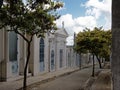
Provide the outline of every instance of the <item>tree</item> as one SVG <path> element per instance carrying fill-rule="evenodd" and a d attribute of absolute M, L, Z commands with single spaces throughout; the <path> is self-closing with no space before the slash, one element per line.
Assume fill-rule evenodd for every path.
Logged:
<path fill-rule="evenodd" d="M 112 37 L 111 30 L 107 30 L 109 31 L 105 31 L 102 36 L 105 40 L 106 44 L 105 42 L 104 45 L 102 49 L 101 50 L 100 54 L 99 55 L 100 57 L 105 59 L 105 61 L 110 61 L 111 49 L 111 41 Z"/>
<path fill-rule="evenodd" d="M 102 27 L 98 28 L 96 27 L 92 30 L 91 30 L 87 28 L 84 29 L 83 32 L 79 32 L 76 38 L 76 44 L 77 42 L 75 49 L 77 52 L 82 53 L 88 53 L 88 52 L 92 54 L 93 56 L 95 55 L 99 63 L 99 67 L 102 68 L 101 64 L 100 57 L 105 58 L 107 57 L 107 55 L 111 54 L 107 52 L 110 52 L 110 48 L 109 47 L 111 44 L 111 31 L 106 31 L 102 30 Z M 105 51 L 105 56 L 104 54 Z M 93 64 L 94 66 L 94 63 Z"/>
<path fill-rule="evenodd" d="M 26 90 L 27 73 L 27 69 L 29 61 L 30 55 L 30 48 L 33 37 L 35 34 L 38 37 L 43 37 L 45 33 L 51 30 L 55 30 L 57 29 L 56 25 L 54 21 L 60 17 L 57 13 L 55 13 L 56 10 L 63 6 L 62 2 L 50 0 L 26 0 L 26 2 L 23 2 L 23 0 L 5 0 L 4 3 L 1 3 L 0 14 L 0 20 L 1 18 L 0 24 L 0 28 L 2 28 L 7 31 L 13 31 L 19 35 L 26 41 L 27 45 L 27 58 L 26 63 L 24 69 L 24 74 L 23 89 Z"/>

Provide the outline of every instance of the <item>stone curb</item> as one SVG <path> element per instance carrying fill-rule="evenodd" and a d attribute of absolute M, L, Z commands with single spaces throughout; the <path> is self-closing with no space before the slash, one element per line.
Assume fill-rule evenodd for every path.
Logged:
<path fill-rule="evenodd" d="M 37 87 L 35 86 L 40 85 L 53 80 L 57 78 L 62 77 L 68 75 L 69 75 L 80 70 L 81 69 L 75 69 L 77 70 L 69 71 L 67 72 L 62 74 L 53 76 L 49 78 L 47 78 L 38 82 L 28 85 L 27 88 L 29 90 L 29 88 L 33 87 Z M 18 89 L 16 90 L 22 90 L 22 88 Z"/>
<path fill-rule="evenodd" d="M 79 90 L 91 90 L 91 88 L 93 84 L 97 78 L 99 74 L 100 74 L 102 70 L 97 70 L 99 71 L 95 72 L 95 77 L 90 76 L 90 77 L 85 83 L 85 84 L 82 89 Z"/>
<path fill-rule="evenodd" d="M 94 85 L 94 81 L 95 83 L 96 81 L 100 75 L 104 72 L 105 69 L 101 70 L 100 69 L 97 73 L 96 71 L 95 77 L 90 77 L 85 83 L 85 84 L 82 89 L 79 90 L 92 90 L 92 86 Z"/>
<path fill-rule="evenodd" d="M 32 84 L 30 84 L 27 86 L 28 90 L 33 87 L 36 87 L 38 85 L 43 84 L 50 81 L 55 80 L 57 78 L 62 77 L 68 75 L 69 75 L 82 69 L 88 68 L 92 66 L 93 65 L 87 65 L 89 66 L 84 66 L 80 69 L 74 69 L 76 70 L 66 72 L 62 74 L 53 76 L 49 78 L 47 78 L 38 82 L 36 82 Z M 22 90 L 22 88 L 18 89 L 16 90 Z"/>

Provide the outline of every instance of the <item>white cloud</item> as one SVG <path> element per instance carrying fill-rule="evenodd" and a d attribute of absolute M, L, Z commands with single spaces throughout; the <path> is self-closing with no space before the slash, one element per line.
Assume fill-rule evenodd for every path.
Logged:
<path fill-rule="evenodd" d="M 74 21 L 71 14 L 65 14 L 67 15 L 62 15 L 56 22 L 56 23 L 58 27 L 62 27 L 62 23 L 64 20 L 64 24 L 66 25 L 64 25 L 66 30 L 67 30 L 67 32 L 71 35 L 74 33 L 72 28 L 75 26 L 74 23 Z"/>
<path fill-rule="evenodd" d="M 74 41 L 73 38 L 74 40 L 73 36 L 69 36 L 67 39 L 67 44 L 65 44 L 70 46 L 73 45 Z"/>
<path fill-rule="evenodd" d="M 111 14 L 111 2 L 113 1 L 109 0 L 101 0 L 103 1 L 97 0 L 88 0 L 85 4 L 85 5 L 87 8 L 92 7 L 100 10 L 104 12 L 110 12 Z"/>
<path fill-rule="evenodd" d="M 111 13 L 110 15 L 108 14 L 107 13 L 105 18 L 106 22 L 104 27 L 106 30 L 111 29 Z"/>
<path fill-rule="evenodd" d="M 64 21 L 65 26 L 64 24 L 64 26 L 68 32 L 68 33 L 73 34 L 74 32 L 78 33 L 78 32 L 83 30 L 85 27 L 92 28 L 96 26 L 97 25 L 96 20 L 93 16 L 87 16 L 81 17 L 73 18 L 71 14 L 67 14 L 62 16 L 56 21 L 58 27 L 62 27 L 62 22 Z"/>
<path fill-rule="evenodd" d="M 86 15 L 91 15 L 95 17 L 96 19 L 100 19 L 100 15 L 101 16 L 105 17 L 101 19 L 105 19 L 106 23 L 103 27 L 105 27 L 105 29 L 110 29 L 111 27 L 111 6 L 112 0 L 101 0 L 103 1 L 97 0 L 89 0 L 83 5 L 88 9 L 86 11 Z"/>
<path fill-rule="evenodd" d="M 67 15 L 62 15 L 56 22 L 58 27 L 59 26 L 60 27 L 61 26 L 63 21 L 64 21 L 65 25 L 65 27 L 69 27 L 74 25 L 74 22 L 71 14 L 65 14 Z"/>
<path fill-rule="evenodd" d="M 97 20 L 101 15 L 101 13 L 99 9 L 95 8 L 90 8 L 86 10 L 86 15 L 91 15 L 95 17 Z"/>
<path fill-rule="evenodd" d="M 74 19 L 75 23 L 75 25 L 77 25 L 90 28 L 94 26 L 96 26 L 96 19 L 92 16 L 85 16 L 83 17 L 79 17 Z"/>
<path fill-rule="evenodd" d="M 102 15 L 103 18 L 102 19 L 104 19 L 106 23 L 107 24 L 103 25 L 104 29 L 110 29 L 111 27 L 111 0 L 89 0 L 84 4 L 81 5 L 84 6 L 86 9 L 85 16 L 80 16 L 76 18 L 73 18 L 71 14 L 62 15 L 56 22 L 58 27 L 62 27 L 62 23 L 64 20 L 64 26 L 67 31 L 70 35 L 73 35 L 74 31 L 75 32 L 77 33 L 81 31 L 86 27 L 91 29 L 97 26 L 99 27 L 98 24 L 99 21 L 97 20 L 100 20 Z M 69 38 L 68 36 L 67 43 L 68 41 L 67 45 L 72 45 L 73 43 L 73 36 L 70 36 Z M 102 23 L 101 24 L 102 26 Z"/>
<path fill-rule="evenodd" d="M 87 16 L 81 17 L 73 18 L 71 14 L 67 14 L 62 16 L 56 21 L 56 23 L 58 27 L 62 27 L 62 23 L 64 20 L 64 26 L 68 33 L 69 33 L 70 37 L 67 38 L 67 45 L 73 45 L 73 36 L 74 32 L 79 33 L 81 30 L 82 32 L 84 28 L 87 27 L 91 29 L 95 27 L 96 25 L 97 27 L 97 23 L 95 17 L 91 16 Z"/>
<path fill-rule="evenodd" d="M 75 33 L 80 33 L 78 32 L 83 31 L 84 27 L 80 26 L 75 26 L 74 25 L 73 30 Z"/>

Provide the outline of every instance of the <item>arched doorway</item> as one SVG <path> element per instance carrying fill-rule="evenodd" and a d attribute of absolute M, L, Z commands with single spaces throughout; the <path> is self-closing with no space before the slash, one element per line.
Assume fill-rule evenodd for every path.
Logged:
<path fill-rule="evenodd" d="M 59 63 L 59 67 L 62 68 L 63 66 L 63 49 L 60 49 L 60 53 L 58 54 L 60 54 Z"/>
<path fill-rule="evenodd" d="M 42 38 L 40 38 L 40 47 L 39 52 L 40 64 L 40 72 L 44 71 L 45 66 L 44 63 L 44 45 L 45 47 L 44 43 L 44 39 Z"/>
<path fill-rule="evenodd" d="M 51 53 L 51 71 L 53 71 L 55 67 L 55 63 L 54 56 L 54 50 L 52 50 Z"/>
<path fill-rule="evenodd" d="M 12 67 L 11 65 L 12 71 L 12 73 L 17 73 L 18 71 L 18 63 L 17 59 L 18 51 L 18 38 L 16 33 L 14 32 L 9 32 L 9 62 L 10 60 Z"/>

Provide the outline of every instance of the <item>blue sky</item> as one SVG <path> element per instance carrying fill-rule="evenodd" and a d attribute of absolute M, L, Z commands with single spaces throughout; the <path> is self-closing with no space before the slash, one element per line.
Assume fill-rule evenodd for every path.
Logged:
<path fill-rule="evenodd" d="M 76 17 L 85 15 L 85 8 L 80 5 L 80 4 L 85 3 L 86 0 L 75 0 L 77 1 L 73 0 L 62 0 L 65 4 L 64 8 L 66 8 L 60 12 L 60 14 L 64 14 L 68 13 L 73 15 L 74 19 Z"/>
<path fill-rule="evenodd" d="M 104 29 L 107 30 L 111 28 L 111 4 L 112 0 L 60 0 L 64 2 L 64 7 L 59 10 L 58 11 L 59 14 L 61 14 L 61 16 L 56 22 L 58 27 L 61 27 L 63 20 L 65 25 L 65 28 L 71 37 L 71 39 L 69 36 L 69 41 L 73 39 L 73 37 L 72 37 L 74 32 L 78 33 L 79 32 L 81 31 L 86 27 L 91 29 L 95 27 L 99 27 L 103 26 Z"/>

